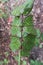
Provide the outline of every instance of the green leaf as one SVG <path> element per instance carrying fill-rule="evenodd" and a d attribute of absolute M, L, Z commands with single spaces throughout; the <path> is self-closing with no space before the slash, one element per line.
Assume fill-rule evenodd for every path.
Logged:
<path fill-rule="evenodd" d="M 31 34 L 36 35 L 36 32 L 34 28 L 30 26 L 28 27 L 24 27 L 23 30 L 23 34 L 22 32 L 23 36 L 23 37 L 28 36 L 26 35 Z"/>
<path fill-rule="evenodd" d="M 33 47 L 35 45 L 34 41 L 35 43 L 35 35 L 30 34 L 25 37 L 24 38 L 24 42 L 22 44 L 23 49 L 21 51 L 21 55 L 24 56 L 29 56 L 29 52 Z"/>
<path fill-rule="evenodd" d="M 29 33 L 36 35 L 36 33 L 35 29 L 33 25 L 33 20 L 32 16 L 30 16 L 26 18 L 25 19 L 23 23 L 24 28 L 23 29 L 23 34 L 31 34 Z"/>
<path fill-rule="evenodd" d="M 33 16 L 32 15 L 30 16 L 25 18 L 23 24 L 25 27 L 33 26 Z"/>
<path fill-rule="evenodd" d="M 30 13 L 32 9 L 33 6 L 29 7 L 31 8 L 27 7 L 30 5 L 27 5 L 24 10 L 23 14 L 26 15 Z"/>
<path fill-rule="evenodd" d="M 39 61 L 35 60 L 34 62 L 32 59 L 30 65 L 43 65 L 43 63 Z"/>
<path fill-rule="evenodd" d="M 20 14 L 23 14 L 25 8 L 28 4 L 28 8 L 31 8 L 32 5 L 34 0 L 30 1 L 32 0 L 26 0 L 24 3 L 18 6 L 16 6 L 12 12 L 12 14 L 16 16 L 20 16 Z"/>
<path fill-rule="evenodd" d="M 21 30 L 20 26 L 23 25 L 21 23 L 21 19 L 17 17 L 15 17 L 11 25 L 12 25 L 11 30 L 10 31 L 12 35 L 17 35 L 15 36 L 21 37 Z"/>
<path fill-rule="evenodd" d="M 10 47 L 13 52 L 17 50 L 17 48 L 18 50 L 21 44 L 19 38 L 15 37 L 12 37 L 11 40 Z"/>
<path fill-rule="evenodd" d="M 21 37 L 21 28 L 19 27 L 12 26 L 11 30 L 10 30 L 12 35 L 16 36 Z"/>
<path fill-rule="evenodd" d="M 33 7 L 29 8 L 24 9 L 24 10 L 23 14 L 26 15 L 30 13 L 32 9 L 32 8 Z"/>
<path fill-rule="evenodd" d="M 24 4 L 16 7 L 15 8 L 12 12 L 13 15 L 18 16 L 23 13 L 24 9 L 23 11 L 24 7 L 23 9 L 24 5 Z"/>
<path fill-rule="evenodd" d="M 21 19 L 19 17 L 15 17 L 11 25 L 14 26 L 12 25 L 17 26 L 21 26 L 22 24 L 21 23 Z"/>

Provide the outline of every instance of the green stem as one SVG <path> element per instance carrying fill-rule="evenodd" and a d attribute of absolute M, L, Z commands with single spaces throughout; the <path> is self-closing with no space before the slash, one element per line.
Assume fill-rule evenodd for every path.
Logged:
<path fill-rule="evenodd" d="M 21 50 L 19 50 L 19 54 L 18 65 L 20 65 L 20 61 L 21 57 L 20 52 L 21 54 Z"/>

